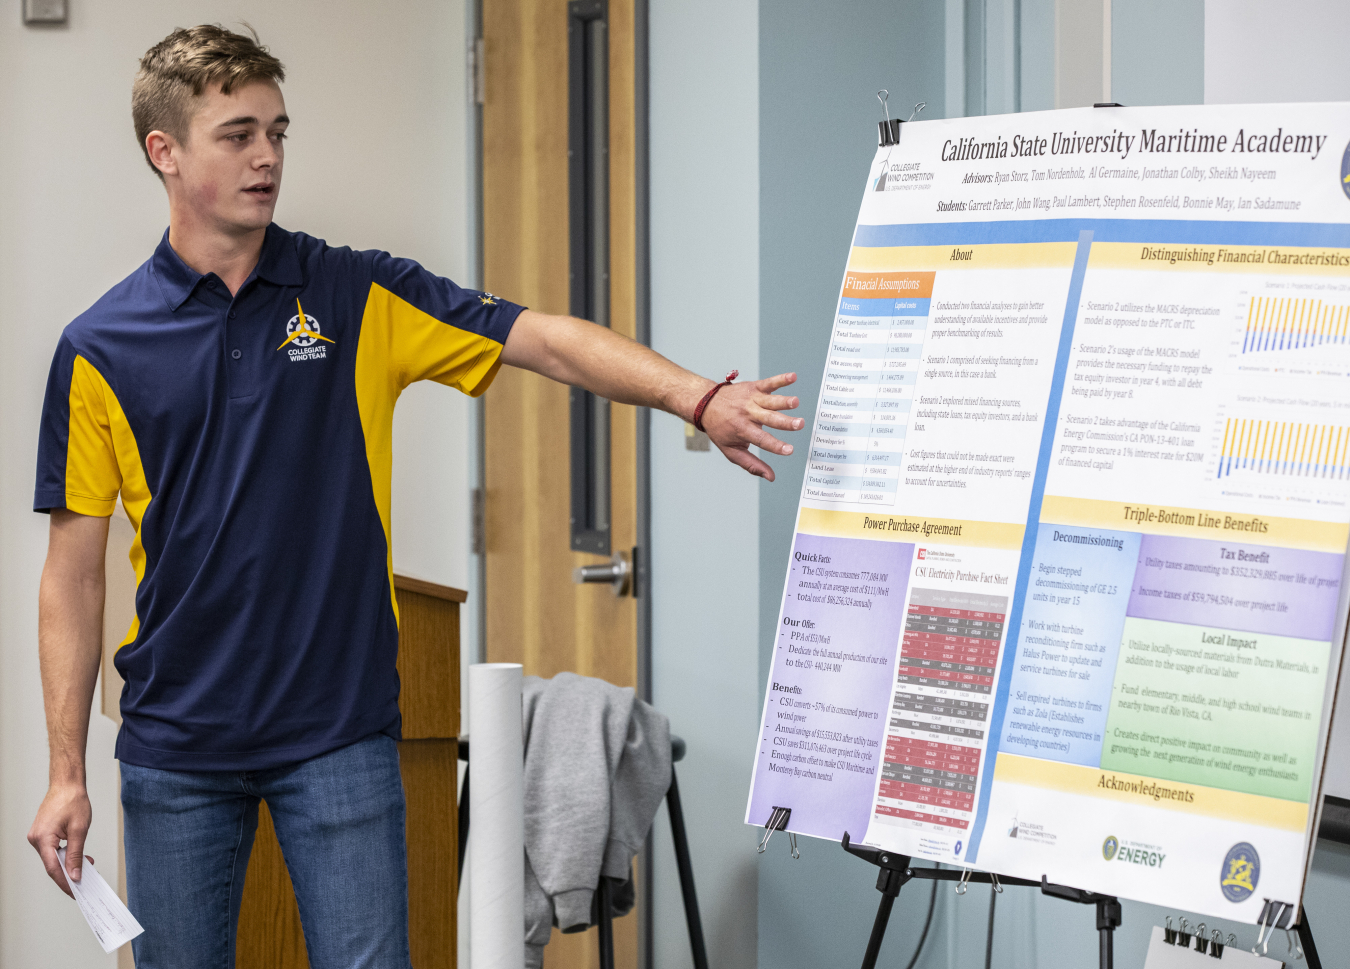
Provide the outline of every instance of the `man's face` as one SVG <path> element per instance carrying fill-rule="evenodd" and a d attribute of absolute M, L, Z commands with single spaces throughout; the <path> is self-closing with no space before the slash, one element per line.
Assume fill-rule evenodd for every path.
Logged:
<path fill-rule="evenodd" d="M 186 206 L 195 221 L 230 234 L 241 234 L 264 228 L 271 222 L 281 183 L 285 132 L 289 124 L 281 92 L 275 81 L 262 80 L 239 87 L 226 96 L 216 84 L 203 93 L 191 120 L 186 144 L 176 145 L 173 154 L 177 164 L 176 191 L 171 192 L 174 204 Z"/>

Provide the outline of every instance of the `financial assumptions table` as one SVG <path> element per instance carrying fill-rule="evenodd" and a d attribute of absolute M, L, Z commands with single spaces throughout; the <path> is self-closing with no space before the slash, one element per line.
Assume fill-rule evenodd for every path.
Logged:
<path fill-rule="evenodd" d="M 805 494 L 823 500 L 859 502 L 888 506 L 895 504 L 908 425 L 914 402 L 914 388 L 929 318 L 934 272 L 876 274 L 864 281 L 852 276 L 840 302 L 825 373 L 817 427 L 806 475 Z"/>

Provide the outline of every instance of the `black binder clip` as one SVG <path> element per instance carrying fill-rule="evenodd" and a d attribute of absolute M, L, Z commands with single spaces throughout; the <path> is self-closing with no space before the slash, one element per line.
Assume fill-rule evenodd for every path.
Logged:
<path fill-rule="evenodd" d="M 877 92 L 877 97 L 881 101 L 885 115 L 885 120 L 878 122 L 879 134 L 879 147 L 892 147 L 899 143 L 900 119 L 890 119 L 888 105 L 888 90 L 882 89 Z"/>
<path fill-rule="evenodd" d="M 1179 923 L 1179 931 L 1176 944 L 1184 948 L 1189 948 L 1190 946 L 1192 935 L 1189 930 L 1189 923 L 1187 919 L 1182 917 Z"/>
<path fill-rule="evenodd" d="M 1198 953 L 1203 954 L 1207 952 L 1210 940 L 1205 935 L 1207 927 L 1205 922 L 1198 923 L 1195 939 L 1195 949 Z"/>
<path fill-rule="evenodd" d="M 1235 936 L 1230 932 L 1227 937 L 1227 944 L 1223 940 L 1223 934 L 1217 929 L 1212 930 L 1212 936 L 1209 955 L 1217 959 L 1222 959 L 1225 946 L 1234 944 L 1235 940 Z"/>
<path fill-rule="evenodd" d="M 889 118 L 888 99 L 888 90 L 882 89 L 877 92 L 877 97 L 882 103 L 885 114 L 885 120 L 878 122 L 879 136 L 879 147 L 893 147 L 899 143 L 900 137 L 900 127 L 903 122 L 900 118 L 894 119 Z M 917 102 L 908 121 L 913 121 L 926 107 L 926 102 Z"/>
<path fill-rule="evenodd" d="M 765 834 L 757 849 L 758 853 L 765 853 L 772 834 L 776 831 L 786 830 L 792 812 L 791 808 L 774 806 L 769 819 L 765 825 Z M 789 832 L 789 843 L 793 859 L 800 859 L 800 854 L 795 833 Z"/>
<path fill-rule="evenodd" d="M 1175 945 L 1177 941 L 1177 931 L 1172 924 L 1172 916 L 1167 916 L 1165 920 L 1164 935 L 1164 943 L 1171 945 Z"/>
<path fill-rule="evenodd" d="M 1266 898 L 1258 922 L 1258 937 L 1251 951 L 1255 955 L 1265 956 L 1268 951 L 1269 941 L 1275 929 L 1287 929 L 1290 925 L 1293 913 L 1293 907 L 1290 903 L 1270 900 Z"/>

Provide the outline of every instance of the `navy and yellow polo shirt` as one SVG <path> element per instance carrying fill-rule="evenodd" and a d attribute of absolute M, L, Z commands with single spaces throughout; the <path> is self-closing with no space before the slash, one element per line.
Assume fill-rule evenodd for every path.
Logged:
<path fill-rule="evenodd" d="M 430 379 L 478 396 L 499 368 L 502 347 L 521 307 L 469 290 L 386 253 L 353 251 L 271 225 L 254 272 L 235 297 L 214 274 L 200 275 L 184 264 L 164 237 L 152 258 L 64 329 L 49 376 L 40 437 L 35 510 L 64 508 L 90 516 L 110 516 L 119 494 L 136 534 L 130 557 L 137 577 L 136 618 L 114 662 L 125 680 L 117 757 L 134 765 L 173 770 L 255 770 L 300 761 L 380 732 L 399 736 L 396 617 L 390 535 L 392 415 L 399 395 L 413 381 Z"/>

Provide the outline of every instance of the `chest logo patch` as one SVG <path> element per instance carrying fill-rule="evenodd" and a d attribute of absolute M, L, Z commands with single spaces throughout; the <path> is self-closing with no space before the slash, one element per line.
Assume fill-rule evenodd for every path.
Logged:
<path fill-rule="evenodd" d="M 288 348 L 289 359 L 294 362 L 326 358 L 326 348 L 320 341 L 335 345 L 334 340 L 321 334 L 319 321 L 304 312 L 297 297 L 297 315 L 288 320 L 285 326 L 287 337 L 277 350 Z"/>

